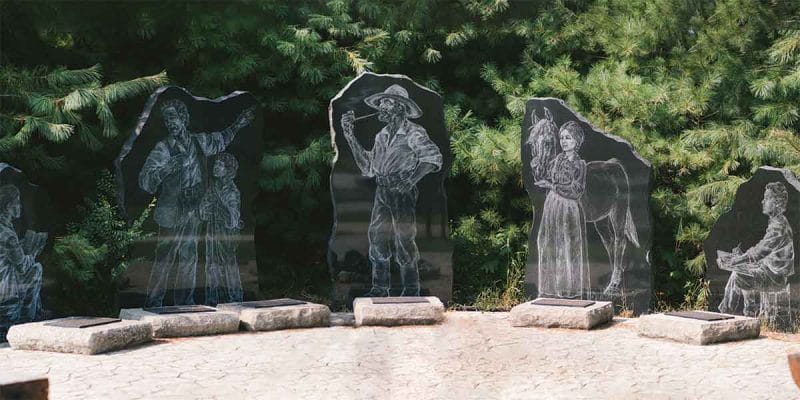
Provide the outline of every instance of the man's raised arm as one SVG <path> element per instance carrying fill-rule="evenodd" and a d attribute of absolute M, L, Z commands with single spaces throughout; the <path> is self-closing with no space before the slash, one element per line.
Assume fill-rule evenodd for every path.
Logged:
<path fill-rule="evenodd" d="M 245 110 L 237 116 L 236 120 L 229 126 L 219 132 L 205 133 L 201 133 L 195 134 L 203 151 L 206 156 L 214 155 L 220 153 L 226 149 L 228 145 L 232 142 L 239 130 L 249 125 L 255 117 L 255 106 Z"/>

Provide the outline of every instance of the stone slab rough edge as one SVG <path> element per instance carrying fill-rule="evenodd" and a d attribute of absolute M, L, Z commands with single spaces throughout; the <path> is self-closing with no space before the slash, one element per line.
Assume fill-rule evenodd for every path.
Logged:
<path fill-rule="evenodd" d="M 43 325 L 48 321 L 41 321 L 32 323 L 16 325 L 9 330 L 7 339 L 12 348 L 18 350 L 32 350 L 92 355 L 126 348 L 151 341 L 153 337 L 153 329 L 149 323 L 134 321 L 123 321 L 116 323 L 84 328 L 69 328 Z"/>
<path fill-rule="evenodd" d="M 160 338 L 198 336 L 223 334 L 237 332 L 239 328 L 239 318 L 236 312 L 223 311 L 175 314 L 157 314 L 145 311 L 140 308 L 132 308 L 130 309 L 121 309 L 119 317 L 122 319 L 143 321 L 152 324 L 153 337 Z"/>
<path fill-rule="evenodd" d="M 355 322 L 355 326 L 388 326 L 411 325 L 431 325 L 441 323 L 444 319 L 444 305 L 437 297 L 431 296 L 427 296 L 428 303 L 406 303 L 384 304 L 373 304 L 372 298 L 356 298 L 353 303 Z"/>
<path fill-rule="evenodd" d="M 643 337 L 662 338 L 680 342 L 698 345 L 705 345 L 716 343 L 752 339 L 757 338 L 760 334 L 760 321 L 756 318 L 731 315 L 733 319 L 713 321 L 708 321 L 658 314 L 652 314 L 638 317 L 638 334 Z"/>
<path fill-rule="evenodd" d="M 515 306 L 510 313 L 510 321 L 512 326 L 517 327 L 567 328 L 588 330 L 609 322 L 613 319 L 613 303 L 599 301 L 592 305 L 585 307 L 552 306 L 536 305 L 528 302 Z"/>
<path fill-rule="evenodd" d="M 255 308 L 243 307 L 237 303 L 219 304 L 216 308 L 221 311 L 228 311 L 237 313 L 240 321 L 240 329 L 248 331 L 266 331 L 301 328 L 330 327 L 331 312 L 328 306 L 314 303 L 263 308 Z"/>

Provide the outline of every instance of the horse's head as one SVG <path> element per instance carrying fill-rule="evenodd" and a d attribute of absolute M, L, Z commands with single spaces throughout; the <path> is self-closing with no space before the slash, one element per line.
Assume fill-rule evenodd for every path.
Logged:
<path fill-rule="evenodd" d="M 531 117 L 531 126 L 526 144 L 530 146 L 532 158 L 531 163 L 534 179 L 536 181 L 547 178 L 548 166 L 557 153 L 556 143 L 557 145 L 556 137 L 558 133 L 558 129 L 553 120 L 553 117 L 549 109 L 544 107 L 544 118 L 540 119 L 534 110 Z"/>

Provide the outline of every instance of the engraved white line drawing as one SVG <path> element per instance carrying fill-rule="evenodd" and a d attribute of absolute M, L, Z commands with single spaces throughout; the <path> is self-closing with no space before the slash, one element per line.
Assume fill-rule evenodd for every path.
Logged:
<path fill-rule="evenodd" d="M 241 112 L 231 125 L 219 132 L 205 133 L 193 133 L 188 130 L 189 118 L 188 109 L 182 101 L 173 99 L 163 102 L 160 108 L 166 128 L 169 132 L 168 137 L 160 140 L 149 154 L 139 174 L 139 186 L 146 192 L 157 195 L 157 203 L 154 212 L 154 218 L 159 227 L 159 239 L 155 253 L 155 258 L 147 290 L 146 307 L 162 307 L 170 272 L 175 266 L 174 305 L 195 305 L 194 294 L 198 256 L 198 233 L 201 223 L 199 212 L 200 204 L 207 190 L 209 170 L 207 157 L 222 153 L 232 141 L 239 130 L 250 124 L 254 117 L 254 107 Z"/>
<path fill-rule="evenodd" d="M 22 214 L 20 192 L 17 187 L 11 184 L 0 186 L 0 320 L 0 324 L 26 322 L 34 320 L 40 308 L 40 294 L 42 283 L 42 266 L 36 259 L 46 245 L 48 234 L 44 232 L 37 232 L 28 229 L 20 241 L 13 224 L 13 220 L 20 218 Z"/>
<path fill-rule="evenodd" d="M 795 273 L 794 265 L 795 257 L 793 238 L 793 231 L 785 215 L 788 199 L 788 191 L 782 182 L 770 182 L 765 187 L 762 203 L 762 211 L 769 219 L 765 234 L 760 241 L 743 253 L 738 245 L 731 252 L 717 251 L 717 264 L 721 270 L 731 271 L 719 309 L 722 313 L 734 313 L 742 303 L 744 316 L 772 317 L 764 314 L 777 311 L 768 309 L 764 303 L 768 303 L 770 295 L 787 291 L 787 278 Z"/>
<path fill-rule="evenodd" d="M 578 152 L 585 134 L 576 121 L 569 121 L 558 128 L 549 109 L 544 106 L 544 118 L 540 119 L 534 110 L 531 117 L 531 126 L 526 144 L 530 146 L 532 158 L 530 163 L 535 185 L 548 190 L 537 235 L 539 279 L 539 291 L 541 295 L 572 298 L 579 297 L 591 297 L 585 223 L 592 222 L 601 239 L 612 266 L 612 275 L 603 293 L 606 297 L 620 294 L 622 287 L 622 274 L 626 267 L 623 258 L 628 241 L 639 248 L 638 236 L 630 210 L 630 192 L 628 176 L 622 164 L 616 159 L 586 162 L 579 157 Z"/>
<path fill-rule="evenodd" d="M 353 154 L 355 162 L 363 176 L 374 178 L 377 184 L 368 232 L 369 248 L 369 258 L 372 268 L 372 288 L 364 296 L 369 297 L 388 296 L 391 285 L 390 264 L 393 253 L 400 272 L 403 289 L 400 296 L 418 296 L 420 292 L 418 264 L 419 252 L 415 241 L 416 233 L 416 205 L 418 193 L 417 184 L 424 176 L 439 171 L 442 166 L 442 156 L 438 147 L 429 137 L 424 127 L 410 121 L 423 115 L 422 110 L 410 97 L 403 87 L 395 84 L 388 87 L 385 91 L 368 96 L 363 100 L 369 107 L 378 110 L 378 119 L 387 125 L 376 135 L 372 150 L 365 150 L 356 137 L 354 131 L 355 113 L 351 110 L 343 113 L 340 120 L 344 136 Z"/>
<path fill-rule="evenodd" d="M 229 153 L 220 153 L 216 157 L 213 165 L 211 183 L 200 205 L 200 219 L 206 222 L 205 248 L 206 252 L 206 304 L 214 304 L 232 302 L 241 302 L 243 298 L 241 281 L 236 253 L 237 243 L 236 238 L 243 226 L 243 222 L 240 217 L 240 209 L 241 203 L 240 192 L 234 181 L 238 167 L 238 163 L 235 157 Z"/>

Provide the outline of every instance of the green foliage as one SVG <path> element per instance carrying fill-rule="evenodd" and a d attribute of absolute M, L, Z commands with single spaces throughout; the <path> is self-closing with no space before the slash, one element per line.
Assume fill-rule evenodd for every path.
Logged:
<path fill-rule="evenodd" d="M 133 125 L 143 103 L 120 98 L 149 91 L 165 69 L 173 82 L 209 98 L 237 90 L 251 90 L 265 108 L 267 152 L 261 162 L 261 194 L 257 203 L 259 264 L 269 268 L 265 292 L 278 294 L 307 293 L 321 297 L 328 288 L 324 254 L 332 217 L 327 188 L 331 158 L 326 104 L 345 83 L 362 71 L 402 73 L 444 94 L 454 160 L 448 185 L 454 242 L 455 302 L 512 305 L 530 228 L 531 209 L 520 179 L 519 136 L 525 101 L 534 96 L 558 96 L 602 129 L 626 139 L 654 165 L 654 283 L 659 305 L 700 304 L 706 297 L 702 244 L 714 220 L 729 207 L 736 187 L 762 165 L 785 166 L 800 173 L 800 140 L 795 135 L 800 125 L 800 5 L 795 2 L 761 2 L 742 0 L 564 0 L 545 2 L 502 0 L 462 0 L 446 2 L 411 0 L 332 0 L 292 2 L 258 1 L 200 2 L 51 3 L 6 1 L 0 4 L 4 33 L 0 64 L 5 66 L 0 74 L 1 92 L 20 96 L 1 103 L 0 156 L 29 171 L 53 192 L 64 193 L 62 212 L 72 222 L 83 192 L 117 152 L 122 136 L 107 138 Z M 102 63 L 106 77 L 126 84 L 101 85 L 97 69 L 59 69 L 58 65 L 82 66 Z M 87 248 L 81 253 L 90 263 L 103 257 L 75 238 L 69 248 Z M 139 81 L 127 81 L 133 76 L 151 76 Z"/>
<path fill-rule="evenodd" d="M 142 226 L 150 213 L 151 206 L 130 224 L 122 218 L 115 202 L 115 193 L 116 187 L 110 173 L 105 171 L 98 181 L 95 195 L 92 200 L 88 200 L 80 212 L 80 221 L 68 225 L 66 234 L 55 239 L 52 253 L 47 260 L 47 277 L 55 281 L 56 288 L 53 296 L 59 301 L 53 301 L 51 305 L 57 313 L 77 315 L 114 315 L 117 311 L 116 293 L 124 285 L 123 275 L 129 263 L 129 249 L 134 241 L 145 238 L 150 235 L 142 230 Z"/>

